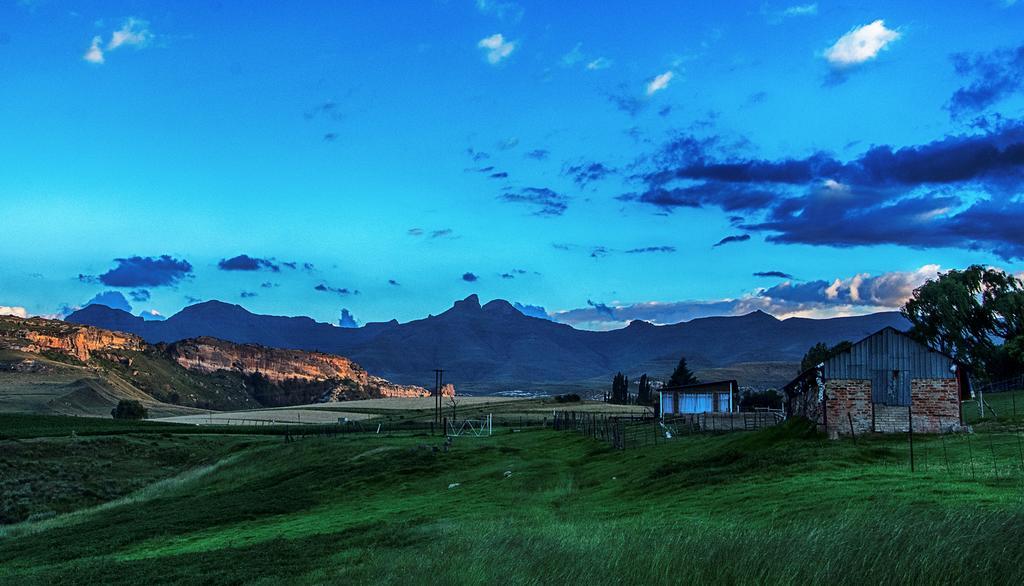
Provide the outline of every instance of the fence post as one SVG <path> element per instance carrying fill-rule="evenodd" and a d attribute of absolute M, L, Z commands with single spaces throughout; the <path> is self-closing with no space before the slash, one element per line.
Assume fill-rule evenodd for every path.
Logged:
<path fill-rule="evenodd" d="M 910 460 L 910 469 L 913 474 L 915 470 L 914 454 L 913 441 L 913 427 L 912 410 L 912 406 L 908 404 L 908 434 L 909 438 Z"/>

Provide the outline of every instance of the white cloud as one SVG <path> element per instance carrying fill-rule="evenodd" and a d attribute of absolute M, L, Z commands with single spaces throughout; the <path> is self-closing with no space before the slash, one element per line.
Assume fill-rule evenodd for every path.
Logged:
<path fill-rule="evenodd" d="M 589 62 L 586 66 L 586 69 L 591 70 L 600 70 L 605 69 L 611 66 L 612 62 L 610 60 L 603 57 L 599 57 Z"/>
<path fill-rule="evenodd" d="M 665 89 L 673 78 L 675 74 L 671 71 L 666 72 L 661 74 L 652 79 L 646 86 L 646 94 L 650 96 L 659 91 Z"/>
<path fill-rule="evenodd" d="M 581 49 L 583 43 L 578 43 L 568 52 L 560 59 L 563 66 L 570 67 L 582 61 L 585 57 Z"/>
<path fill-rule="evenodd" d="M 102 39 L 100 36 L 94 36 L 90 46 L 83 56 L 83 59 L 94 64 L 103 64 L 105 60 L 103 51 L 101 47 Z"/>
<path fill-rule="evenodd" d="M 502 34 L 497 33 L 478 41 L 478 47 L 485 50 L 487 61 L 493 65 L 497 64 L 508 57 L 514 50 L 516 46 L 515 42 L 505 40 Z"/>
<path fill-rule="evenodd" d="M 0 306 L 0 316 L 13 316 L 21 318 L 27 318 L 28 314 L 27 310 L 23 307 L 17 306 Z"/>
<path fill-rule="evenodd" d="M 106 58 L 105 54 L 126 46 L 141 48 L 150 44 L 155 36 L 149 31 L 149 22 L 133 17 L 129 17 L 123 21 L 121 28 L 112 32 L 109 41 L 104 48 L 101 35 L 94 36 L 89 47 L 83 57 L 85 61 L 95 64 L 104 64 Z M 101 26 L 98 21 L 97 26 Z"/>
<path fill-rule="evenodd" d="M 110 40 L 106 47 L 107 51 L 114 50 L 122 46 L 126 46 L 145 47 L 152 39 L 153 35 L 148 29 L 149 24 L 147 21 L 131 17 L 126 19 L 119 30 L 113 32 Z"/>
<path fill-rule="evenodd" d="M 940 270 L 940 265 L 930 264 L 911 271 L 893 271 L 873 277 L 864 272 L 847 278 L 801 282 L 786 281 L 767 289 L 757 289 L 738 298 L 706 299 L 663 302 L 653 301 L 634 303 L 611 302 L 607 304 L 591 304 L 587 307 L 551 312 L 552 320 L 586 329 L 606 330 L 623 327 L 633 320 L 641 320 L 656 324 L 670 324 L 702 317 L 743 315 L 756 310 L 762 310 L 779 318 L 800 317 L 826 318 L 898 310 L 911 296 L 915 288 L 936 277 Z"/>
<path fill-rule="evenodd" d="M 818 14 L 818 7 L 817 3 L 812 3 L 808 4 L 791 6 L 782 11 L 781 15 L 787 17 L 802 16 L 810 16 Z"/>
<path fill-rule="evenodd" d="M 851 30 L 842 36 L 829 48 L 825 52 L 824 56 L 834 67 L 848 67 L 858 65 L 876 57 L 887 45 L 900 37 L 900 33 L 886 27 L 883 20 L 879 19 L 871 23 Z"/>
<path fill-rule="evenodd" d="M 508 20 L 514 22 L 521 20 L 524 12 L 523 8 L 516 3 L 506 0 L 476 0 L 477 9 L 483 14 L 494 16 L 502 20 Z"/>

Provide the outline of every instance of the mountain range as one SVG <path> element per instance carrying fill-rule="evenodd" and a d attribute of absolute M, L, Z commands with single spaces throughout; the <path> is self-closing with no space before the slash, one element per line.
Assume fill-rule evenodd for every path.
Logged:
<path fill-rule="evenodd" d="M 700 318 L 667 326 L 634 321 L 624 328 L 610 331 L 579 330 L 568 325 L 525 315 L 505 300 L 493 300 L 481 306 L 478 296 L 472 294 L 441 314 L 405 323 L 393 321 L 367 324 L 358 328 L 342 328 L 305 317 L 257 315 L 238 305 L 213 300 L 189 306 L 164 321 L 147 321 L 124 311 L 92 304 L 68 316 L 65 321 L 136 334 L 152 344 L 205 336 L 272 347 L 325 352 L 349 357 L 368 370 L 399 384 L 432 385 L 433 369 L 444 368 L 446 381 L 454 383 L 460 392 L 488 393 L 515 390 L 600 389 L 619 370 L 633 377 L 646 372 L 656 379 L 666 378 L 682 355 L 701 378 L 738 377 L 741 384 L 757 387 L 781 385 L 795 374 L 796 365 L 809 347 L 818 342 L 855 341 L 889 325 L 904 330 L 910 324 L 897 312 L 822 319 L 798 318 L 778 319 L 759 310 L 742 316 Z"/>
<path fill-rule="evenodd" d="M 345 357 L 323 353 L 273 348 L 252 344 L 239 344 L 208 337 L 184 339 L 171 343 L 150 344 L 134 334 L 49 319 L 0 316 L 0 412 L 20 412 L 106 416 L 121 399 L 138 400 L 155 416 L 202 413 L 201 409 L 228 410 L 281 406 L 343 400 L 391 397 L 422 397 L 431 394 L 425 388 L 409 385 L 396 385 L 369 372 Z"/>

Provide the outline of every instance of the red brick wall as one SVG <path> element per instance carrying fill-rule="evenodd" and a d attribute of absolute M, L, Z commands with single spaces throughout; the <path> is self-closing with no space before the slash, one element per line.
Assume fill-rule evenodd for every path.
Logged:
<path fill-rule="evenodd" d="M 840 379 L 826 380 L 826 404 L 827 430 L 830 435 L 837 433 L 841 435 L 850 435 L 850 416 L 855 434 L 871 432 L 873 419 L 871 384 L 870 380 Z"/>
<path fill-rule="evenodd" d="M 958 383 L 956 379 L 912 379 L 911 384 L 911 394 L 914 431 L 924 433 L 938 433 L 960 422 L 960 407 Z"/>

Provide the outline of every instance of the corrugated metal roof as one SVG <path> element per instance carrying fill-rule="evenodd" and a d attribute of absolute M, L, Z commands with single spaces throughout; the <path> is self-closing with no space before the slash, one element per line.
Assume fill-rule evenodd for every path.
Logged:
<path fill-rule="evenodd" d="M 956 376 L 952 368 L 955 363 L 953 359 L 922 344 L 890 326 L 856 343 L 847 351 L 825 361 L 823 370 L 826 379 L 849 379 L 872 380 L 873 402 L 894 405 L 910 405 L 910 379 L 950 379 Z"/>

